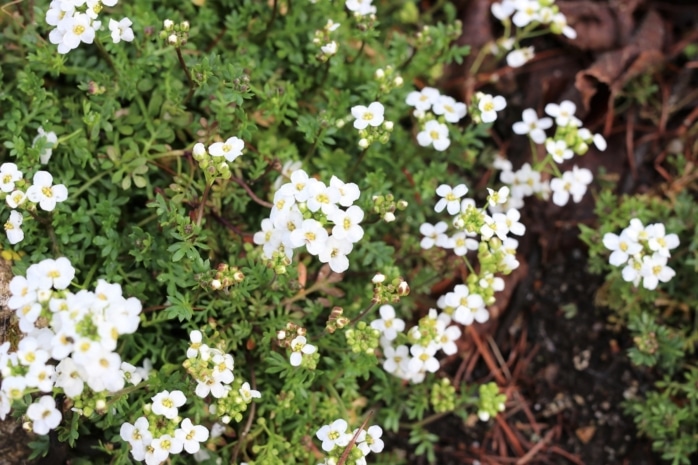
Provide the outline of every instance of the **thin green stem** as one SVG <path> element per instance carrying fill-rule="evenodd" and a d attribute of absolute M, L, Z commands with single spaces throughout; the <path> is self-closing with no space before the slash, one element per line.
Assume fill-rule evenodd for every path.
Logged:
<path fill-rule="evenodd" d="M 202 196 L 201 202 L 198 209 L 196 225 L 199 226 L 201 223 L 203 218 L 205 207 L 208 197 L 212 184 L 212 182 L 208 182 L 206 186 Z"/>
<path fill-rule="evenodd" d="M 480 50 L 469 71 L 470 76 L 476 75 L 478 71 L 489 51 L 485 44 Z"/>
<path fill-rule="evenodd" d="M 354 325 L 359 321 L 370 311 L 377 306 L 377 302 L 373 302 L 365 309 L 355 318 L 349 323 L 350 327 Z"/>
<path fill-rule="evenodd" d="M 111 57 L 102 44 L 98 37 L 95 37 L 94 41 L 99 51 L 102 56 L 107 62 L 109 66 L 112 70 L 118 76 L 118 70 L 115 65 Z"/>
<path fill-rule="evenodd" d="M 57 143 L 58 144 L 64 143 L 73 137 L 83 132 L 83 129 L 79 129 L 68 135 L 61 136 L 63 137 L 58 138 Z"/>
<path fill-rule="evenodd" d="M 78 197 L 92 185 L 105 176 L 110 173 L 108 171 L 104 171 L 93 177 L 88 181 L 80 186 L 78 190 L 70 194 L 74 199 Z"/>
<path fill-rule="evenodd" d="M 174 47 L 177 54 L 178 60 L 182 69 L 183 69 L 186 75 L 189 85 L 189 91 L 183 102 L 185 105 L 190 99 L 194 93 L 195 85 L 185 61 L 181 52 L 181 47 Z"/>

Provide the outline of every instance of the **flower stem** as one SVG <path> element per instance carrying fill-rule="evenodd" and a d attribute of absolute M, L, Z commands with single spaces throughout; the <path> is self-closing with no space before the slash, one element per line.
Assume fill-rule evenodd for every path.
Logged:
<path fill-rule="evenodd" d="M 186 75 L 189 85 L 189 91 L 183 102 L 185 105 L 193 95 L 195 85 L 192 78 L 189 70 L 183 58 L 180 47 L 175 47 L 175 48 L 180 65 L 184 71 Z"/>

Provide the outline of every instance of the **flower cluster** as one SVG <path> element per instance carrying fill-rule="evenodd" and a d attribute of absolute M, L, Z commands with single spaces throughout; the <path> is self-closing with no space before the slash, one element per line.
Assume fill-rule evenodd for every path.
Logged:
<path fill-rule="evenodd" d="M 236 379 L 233 373 L 234 365 L 234 360 L 232 355 L 226 353 L 219 349 L 203 343 L 203 334 L 199 330 L 195 330 L 190 333 L 191 344 L 187 350 L 187 359 L 183 364 L 188 373 L 193 377 L 197 384 L 195 394 L 199 397 L 204 399 L 210 395 L 217 400 L 215 404 L 210 406 L 210 410 L 220 417 L 223 423 L 229 423 L 234 417 L 236 421 L 242 420 L 242 414 L 254 398 L 261 398 L 261 392 L 251 389 L 249 383 Z"/>
<path fill-rule="evenodd" d="M 513 130 L 517 135 L 528 135 L 533 143 L 545 145 L 547 157 L 544 163 L 550 162 L 552 171 L 559 175 L 549 182 L 541 180 L 541 173 L 531 168 L 530 164 L 524 164 L 517 172 L 513 171 L 510 163 L 498 160 L 496 168 L 501 169 L 500 180 L 511 187 L 511 205 L 517 208 L 522 206 L 524 197 L 536 194 L 547 199 L 552 191 L 552 202 L 559 206 L 565 206 L 571 198 L 574 202 L 580 202 L 593 180 L 593 174 L 587 169 L 574 166 L 572 170 L 560 174 L 557 164 L 561 164 L 577 155 L 584 155 L 588 150 L 590 144 L 594 144 L 598 150 L 604 151 L 608 145 L 601 134 L 593 134 L 587 129 L 582 127 L 582 122 L 575 116 L 576 106 L 572 101 L 564 101 L 559 104 L 551 103 L 545 106 L 546 117 L 538 118 L 534 109 L 524 109 L 521 121 L 514 123 Z M 557 128 L 553 137 L 547 137 L 545 130 L 552 128 L 553 118 Z"/>
<path fill-rule="evenodd" d="M 494 16 L 505 24 L 511 23 L 520 28 L 525 28 L 530 25 L 541 25 L 548 26 L 551 32 L 555 34 L 561 34 L 570 39 L 576 39 L 576 31 L 567 24 L 567 20 L 564 14 L 560 12 L 559 7 L 554 4 L 555 0 L 501 0 L 500 2 L 496 2 L 491 5 L 491 11 Z"/>
<path fill-rule="evenodd" d="M 78 47 L 82 43 L 92 44 L 95 39 L 96 31 L 100 30 L 102 24 L 98 18 L 104 7 L 113 7 L 117 4 L 118 0 L 87 1 L 83 0 L 53 0 L 50 4 L 45 16 L 45 21 L 54 28 L 49 34 L 49 41 L 53 44 L 58 45 L 58 53 L 65 54 Z M 134 40 L 134 34 L 131 27 L 132 23 L 128 17 L 118 21 L 111 18 L 108 25 L 113 43 L 123 41 L 130 42 Z"/>
<path fill-rule="evenodd" d="M 133 424 L 126 422 L 121 425 L 120 432 L 120 437 L 131 445 L 131 454 L 136 461 L 144 461 L 148 465 L 158 465 L 168 460 L 169 456 L 179 454 L 183 451 L 193 454 L 199 453 L 202 443 L 209 439 L 209 431 L 204 425 L 195 425 L 190 418 L 182 418 L 179 414 L 179 408 L 186 403 L 186 397 L 182 391 L 171 391 L 164 390 L 151 398 L 152 402 L 144 407 L 146 415 L 138 418 Z"/>
<path fill-rule="evenodd" d="M 359 147 L 365 149 L 376 140 L 386 144 L 394 127 L 392 121 L 386 121 L 384 115 L 384 106 L 378 101 L 370 103 L 368 107 L 363 105 L 356 105 L 351 108 L 351 114 L 354 118 L 353 127 L 359 131 Z"/>
<path fill-rule="evenodd" d="M 330 39 L 330 34 L 340 27 L 340 23 L 336 23 L 329 18 L 326 24 L 321 30 L 316 31 L 312 42 L 316 45 L 320 47 L 320 54 L 317 55 L 318 60 L 325 62 L 332 56 L 336 54 L 338 49 L 338 45 L 336 41 Z"/>
<path fill-rule="evenodd" d="M 43 211 L 53 211 L 57 203 L 65 201 L 68 195 L 67 188 L 62 184 L 54 185 L 52 175 L 46 171 L 39 171 L 34 174 L 32 184 L 23 190 L 27 183 L 23 178 L 23 174 L 14 163 L 7 162 L 0 165 L 0 193 L 4 198 L 8 206 L 13 209 L 8 220 L 4 225 L 8 240 L 13 245 L 23 240 L 24 234 L 21 228 L 24 219 L 23 214 L 16 209 L 23 209 L 32 211 L 36 210 L 36 203 Z"/>
<path fill-rule="evenodd" d="M 336 177 L 332 177 L 329 185 L 309 176 L 304 170 L 298 169 L 291 174 L 289 182 L 281 186 L 275 194 L 270 217 L 262 221 L 262 231 L 256 233 L 253 239 L 255 244 L 262 245 L 264 256 L 274 262 L 279 262 L 275 269 L 283 273 L 285 264 L 290 263 L 294 249 L 304 246 L 310 254 L 318 256 L 322 263 L 327 263 L 334 272 L 340 273 L 346 271 L 349 266 L 348 254 L 352 251 L 354 244 L 363 238 L 364 232 L 360 224 L 365 214 L 360 207 L 352 204 L 359 198 L 360 193 L 357 185 L 353 183 L 345 183 Z"/>
<path fill-rule="evenodd" d="M 502 0 L 491 5 L 491 13 L 504 24 L 505 30 L 503 37 L 494 42 L 489 49 L 493 55 L 500 56 L 507 52 L 506 61 L 509 67 L 516 68 L 522 66 L 536 56 L 533 46 L 522 46 L 521 41 L 528 38 L 534 37 L 540 33 L 534 30 L 538 25 L 542 25 L 555 34 L 561 34 L 570 39 L 576 38 L 576 31 L 567 24 L 567 20 L 564 14 L 560 12 L 559 7 L 554 4 L 554 0 Z M 522 29 L 512 31 L 511 24 Z"/>
<path fill-rule="evenodd" d="M 519 222 L 520 214 L 516 208 L 502 209 L 508 203 L 510 190 L 506 186 L 496 191 L 489 189 L 487 207 L 477 208 L 474 199 L 463 198 L 469 190 L 463 184 L 453 187 L 443 184 L 438 187 L 436 193 L 441 197 L 434 209 L 438 213 L 445 209 L 453 217 L 452 224 L 455 231 L 452 235 L 447 234 L 448 224 L 442 221 L 435 224 L 425 223 L 420 226 L 420 232 L 425 236 L 420 243 L 423 249 L 429 249 L 435 245 L 447 249 L 452 249 L 457 256 L 464 256 L 470 251 L 477 251 L 481 264 L 489 262 L 491 272 L 509 272 L 519 266 L 514 253 L 519 244 L 511 235 L 522 236 L 526 228 Z M 475 239 L 479 234 L 480 240 Z M 488 208 L 495 213 L 488 212 Z"/>
<path fill-rule="evenodd" d="M 458 123 L 467 113 L 467 108 L 465 104 L 445 95 L 441 95 L 437 89 L 430 87 L 425 87 L 418 91 L 411 91 L 406 98 L 406 103 L 415 108 L 413 115 L 419 120 L 420 131 L 417 135 L 417 141 L 422 147 L 432 146 L 438 151 L 444 151 L 450 146 L 449 131 L 448 126 L 444 123 Z"/>
<path fill-rule="evenodd" d="M 229 163 L 234 162 L 237 158 L 241 156 L 244 148 L 244 141 L 236 137 L 231 137 L 224 141 L 214 142 L 206 148 L 203 143 L 196 143 L 192 149 L 192 156 L 197 161 L 208 177 L 213 178 L 220 175 L 223 179 L 228 179 L 232 176 Z"/>
<path fill-rule="evenodd" d="M 623 279 L 637 287 L 642 282 L 643 287 L 650 290 L 654 290 L 660 282 L 666 283 L 674 277 L 675 271 L 667 265 L 671 250 L 679 246 L 679 238 L 675 233 L 667 234 L 663 223 L 656 223 L 644 226 L 639 219 L 633 218 L 625 229 L 618 235 L 609 232 L 603 236 L 603 245 L 612 252 L 609 258 L 609 263 L 614 266 L 619 267 L 624 265 L 622 272 Z"/>
<path fill-rule="evenodd" d="M 454 342 L 461 337 L 461 329 L 454 325 L 450 325 L 451 320 L 449 316 L 445 314 L 437 315 L 437 311 L 433 309 L 405 334 L 405 322 L 401 319 L 397 318 L 393 307 L 389 305 L 382 305 L 380 309 L 381 318 L 371 322 L 371 326 L 381 332 L 380 342 L 384 359 L 383 366 L 385 371 L 402 379 L 408 380 L 414 383 L 421 383 L 425 378 L 427 372 L 435 373 L 441 365 L 436 357 L 438 351 L 442 351 L 447 355 L 453 355 L 457 350 Z"/>
<path fill-rule="evenodd" d="M 321 465 L 328 465 L 332 463 L 336 463 L 345 452 L 345 448 L 349 445 L 353 438 L 356 438 L 348 455 L 347 464 L 366 465 L 366 458 L 371 452 L 376 453 L 381 453 L 385 445 L 381 438 L 383 433 L 381 426 L 373 425 L 366 429 L 357 429 L 352 432 L 349 428 L 347 421 L 343 419 L 338 419 L 330 424 L 322 426 L 316 433 L 316 437 L 322 442 L 322 449 L 329 453 L 329 457 L 322 462 Z"/>
<path fill-rule="evenodd" d="M 415 383 L 422 382 L 427 374 L 438 370 L 439 363 L 436 357 L 438 350 L 449 356 L 457 352 L 456 341 L 461 337 L 461 329 L 455 323 L 467 326 L 476 322 L 483 323 L 490 318 L 486 307 L 494 302 L 494 293 L 504 289 L 504 281 L 494 273 L 509 273 L 520 265 L 516 257 L 517 241 L 509 235 L 523 235 L 526 229 L 519 221 L 520 216 L 518 210 L 511 208 L 505 211 L 489 214 L 486 207 L 477 209 L 473 199 L 462 198 L 469 192 L 465 185 L 450 186 L 442 185 L 436 190 L 440 198 L 434 209 L 438 212 L 445 210 L 453 217 L 452 224 L 455 231 L 452 235 L 447 234 L 448 224 L 442 221 L 435 224 L 423 223 L 419 230 L 424 236 L 421 242 L 422 248 L 429 249 L 435 246 L 453 250 L 456 255 L 465 257 L 469 251 L 477 251 L 480 268 L 479 274 L 474 272 L 472 267 L 466 283 L 455 286 L 454 290 L 443 295 L 437 300 L 437 306 L 441 311 L 433 309 L 414 326 L 404 333 L 405 325 L 404 321 L 395 317 L 394 307 L 385 305 L 380 308 L 381 319 L 372 321 L 371 326 L 381 331 L 381 343 L 384 359 L 383 368 L 391 374 Z M 488 204 L 489 208 L 500 207 L 507 202 L 509 190 L 505 187 L 497 191 L 489 189 Z"/>
<path fill-rule="evenodd" d="M 478 416 L 481 421 L 487 421 L 492 417 L 505 410 L 506 394 L 499 394 L 499 388 L 495 382 L 489 382 L 491 383 L 480 384 L 479 389 Z"/>
<path fill-rule="evenodd" d="M 126 381 L 137 385 L 147 374 L 147 368 L 140 369 L 122 361 L 116 350 L 118 336 L 135 332 L 140 322 L 141 303 L 135 298 L 124 299 L 120 285 L 99 280 L 94 292 L 83 290 L 75 294 L 66 289 L 76 273 L 66 257 L 55 259 L 47 259 L 28 267 L 26 276 L 14 276 L 9 285 L 11 295 L 7 305 L 16 312 L 19 328 L 25 334 L 18 344 L 16 352 L 9 352 L 9 342 L 0 347 L 0 371 L 3 379 L 0 391 L 0 418 L 4 418 L 10 408 L 12 401 L 21 399 L 27 392 L 62 393 L 71 399 L 75 411 L 88 416 L 94 411 L 103 412 L 106 406 L 106 393 L 115 392 L 123 388 Z M 42 397 L 28 413 L 36 433 L 43 434 L 58 425 L 49 400 Z M 40 416 L 31 415 L 39 409 L 47 414 Z"/>
<path fill-rule="evenodd" d="M 517 170 L 513 170 L 512 164 L 508 161 L 503 159 L 496 159 L 494 165 L 495 168 L 501 170 L 500 177 L 500 181 L 507 185 L 510 193 L 507 205 L 509 207 L 519 209 L 523 207 L 525 197 L 536 195 L 546 199 L 549 197 L 550 187 L 549 182 L 541 178 L 541 172 L 533 169 L 529 163 L 525 163 Z"/>
<path fill-rule="evenodd" d="M 290 360 L 290 364 L 295 367 L 300 366 L 305 362 L 305 366 L 311 368 L 315 367 L 317 360 L 317 356 L 311 357 L 305 357 L 305 355 L 312 355 L 317 353 L 317 347 L 307 342 L 306 329 L 295 324 L 296 323 L 288 322 L 285 329 L 277 332 L 277 340 L 280 347 L 285 347 L 291 350 Z"/>

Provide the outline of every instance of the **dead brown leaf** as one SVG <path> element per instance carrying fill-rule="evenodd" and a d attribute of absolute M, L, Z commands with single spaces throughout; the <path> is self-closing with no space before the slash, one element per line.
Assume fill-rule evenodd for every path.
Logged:
<path fill-rule="evenodd" d="M 594 435 L 596 430 L 596 426 L 590 425 L 592 426 L 587 426 L 578 428 L 575 432 L 576 435 L 582 443 L 586 444 L 592 439 Z"/>
<path fill-rule="evenodd" d="M 577 31 L 577 38 L 572 42 L 574 46 L 583 50 L 600 51 L 622 47 L 630 41 L 635 25 L 635 21 L 633 15 L 638 6 L 643 3 L 643 0 L 621 0 L 614 2 L 592 2 L 588 0 L 579 1 L 559 2 L 557 4 L 565 15 L 569 23 Z"/>
<path fill-rule="evenodd" d="M 589 69 L 578 72 L 576 76 L 575 85 L 582 95 L 584 107 L 588 110 L 591 99 L 597 92 L 600 83 L 608 86 L 611 93 L 611 101 L 619 94 L 627 83 L 635 77 L 662 63 L 664 59 L 664 55 L 662 51 L 665 35 L 664 23 L 658 13 L 650 11 L 645 17 L 629 43 L 622 48 L 603 53 Z"/>

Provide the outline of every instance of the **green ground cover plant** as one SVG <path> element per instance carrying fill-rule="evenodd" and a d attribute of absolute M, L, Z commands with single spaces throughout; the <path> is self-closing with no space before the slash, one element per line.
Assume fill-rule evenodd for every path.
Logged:
<path fill-rule="evenodd" d="M 527 108 L 511 131 L 530 140 L 534 158 L 516 169 L 492 145 L 489 130 L 508 105 L 504 97 L 477 91 L 470 102 L 460 102 L 435 87 L 447 64 L 462 62 L 470 47 L 454 44 L 462 30 L 453 5 L 442 1 L 421 12 L 416 2 L 363 0 L 134 2 L 58 0 L 49 2 L 17 2 L 2 8 L 0 39 L 6 49 L 0 70 L 1 208 L 5 232 L 1 254 L 13 263 L 9 302 L 18 330 L 0 344 L 0 417 L 14 416 L 35 434 L 34 457 L 50 453 L 50 431 L 72 447 L 87 440 L 92 450 L 90 457 L 71 457 L 72 463 L 189 463 L 192 455 L 200 463 L 295 464 L 404 464 L 399 452 L 387 446 L 388 436 L 406 430 L 413 449 L 434 464 L 437 438 L 426 426 L 446 413 L 488 422 L 506 409 L 507 398 L 495 383 L 454 385 L 439 372 L 441 357 L 456 354 L 459 337 L 490 319 L 489 307 L 506 284 L 502 278 L 520 266 L 515 249 L 526 231 L 519 210 L 532 195 L 562 207 L 580 202 L 594 178 L 590 169 L 561 165 L 607 143 L 583 126 L 571 101 L 546 104 L 544 117 Z M 649 305 L 655 288 L 680 290 L 685 275 L 667 265 L 674 248 L 690 244 L 692 204 L 681 195 L 672 201 L 684 216 L 668 217 L 661 199 L 627 201 L 615 212 L 616 199 L 601 190 L 598 203 L 602 234 L 620 230 L 631 217 L 653 225 L 645 244 L 635 236 L 632 279 L 602 264 L 598 233 L 586 231 L 596 271 L 607 271 L 614 305 L 633 305 L 623 316 L 639 341 L 632 360 L 671 371 L 689 348 Z M 473 74 L 488 56 L 519 68 L 536 54 L 526 40 L 545 33 L 577 37 L 552 0 L 506 1 L 492 4 L 492 15 L 502 23 L 503 36 L 474 59 Z M 667 377 L 663 397 L 630 407 L 644 431 L 654 437 L 676 433 L 693 419 L 675 416 L 675 429 L 656 431 L 651 402 L 678 409 L 667 396 L 682 392 L 693 402 L 688 382 Z M 421 309 L 435 282 L 466 267 L 468 278 Z M 496 169 L 500 175 L 479 193 L 473 185 L 482 171 Z M 681 252 L 683 268 L 694 266 L 692 252 Z M 674 454 L 691 453 L 689 443 Z"/>

